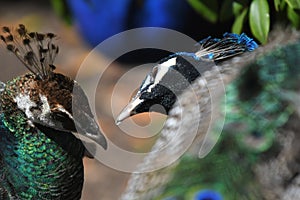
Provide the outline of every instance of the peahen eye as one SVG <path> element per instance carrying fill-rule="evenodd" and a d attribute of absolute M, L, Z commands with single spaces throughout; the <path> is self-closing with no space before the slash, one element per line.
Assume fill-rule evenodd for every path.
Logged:
<path fill-rule="evenodd" d="M 53 118 L 56 120 L 68 119 L 69 117 L 66 113 L 60 112 L 53 112 Z"/>

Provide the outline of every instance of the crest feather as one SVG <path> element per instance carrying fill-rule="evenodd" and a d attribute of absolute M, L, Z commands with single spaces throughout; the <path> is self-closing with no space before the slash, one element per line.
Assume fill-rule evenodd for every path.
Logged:
<path fill-rule="evenodd" d="M 55 68 L 53 63 L 59 51 L 59 47 L 53 43 L 53 39 L 57 36 L 52 33 L 47 33 L 29 32 L 23 24 L 20 24 L 17 28 L 13 30 L 6 26 L 2 27 L 3 35 L 0 35 L 1 40 L 4 42 L 8 50 L 14 53 L 16 56 L 25 66 L 28 69 L 39 78 L 42 79 L 52 76 L 52 73 Z"/>

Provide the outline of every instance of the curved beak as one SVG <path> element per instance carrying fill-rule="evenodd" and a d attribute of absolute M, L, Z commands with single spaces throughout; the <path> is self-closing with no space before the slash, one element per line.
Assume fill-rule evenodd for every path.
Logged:
<path fill-rule="evenodd" d="M 107 141 L 104 135 L 101 133 L 100 128 L 91 111 L 91 109 L 89 105 L 88 99 L 81 87 L 75 82 L 74 89 L 73 87 L 72 109 L 72 116 L 71 116 L 75 126 L 75 131 L 79 133 L 78 138 L 79 136 L 79 139 L 87 143 L 95 143 L 101 146 L 106 150 L 107 148 Z"/>
<path fill-rule="evenodd" d="M 73 119 L 76 129 L 76 130 L 79 134 L 79 139 L 86 142 L 90 143 L 92 141 L 98 144 L 104 148 L 106 151 L 107 147 L 107 141 L 105 137 L 101 132 L 97 122 L 91 114 L 86 112 L 79 108 L 77 110 L 76 106 L 74 109 L 73 107 Z"/>

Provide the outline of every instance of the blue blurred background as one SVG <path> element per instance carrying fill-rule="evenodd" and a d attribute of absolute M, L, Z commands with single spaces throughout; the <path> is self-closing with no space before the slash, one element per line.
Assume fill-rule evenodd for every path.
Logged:
<path fill-rule="evenodd" d="M 123 31 L 135 28 L 144 27 L 160 27 L 175 30 L 185 34 L 191 37 L 197 41 L 209 35 L 221 35 L 223 32 L 230 31 L 230 25 L 233 21 L 219 22 L 211 23 L 198 14 L 186 0 L 68 0 L 64 1 L 58 0 L 52 0 L 52 4 L 59 15 L 63 17 L 67 22 L 75 25 L 78 31 L 86 43 L 93 47 L 110 37 Z M 145 49 L 132 52 L 122 56 L 118 61 L 129 63 L 136 63 L 154 61 L 166 56 L 168 53 L 163 51 L 150 49 Z M 150 41 L 154 44 L 164 40 L 163 36 L 156 34 L 151 35 L 145 35 L 145 40 Z M 121 48 L 116 46 L 111 46 L 111 49 L 107 49 L 103 54 L 109 57 L 113 54 L 115 48 Z"/>

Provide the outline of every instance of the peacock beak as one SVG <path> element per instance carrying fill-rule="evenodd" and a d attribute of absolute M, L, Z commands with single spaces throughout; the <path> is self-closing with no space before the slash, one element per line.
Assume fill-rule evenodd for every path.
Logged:
<path fill-rule="evenodd" d="M 118 125 L 123 121 L 131 116 L 132 116 L 138 113 L 136 110 L 138 106 L 139 106 L 146 100 L 138 98 L 140 97 L 137 93 L 137 96 L 130 101 L 126 106 L 120 113 L 115 121 L 116 125 Z"/>

